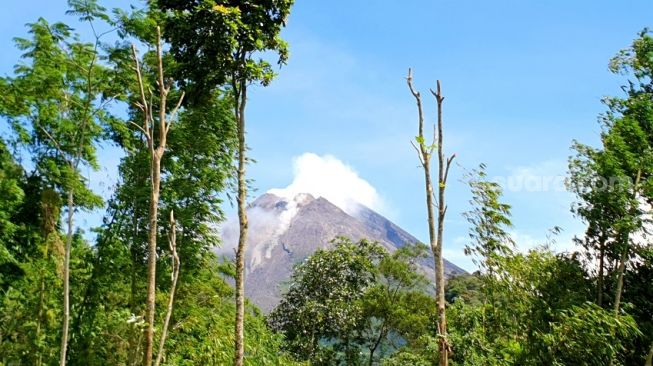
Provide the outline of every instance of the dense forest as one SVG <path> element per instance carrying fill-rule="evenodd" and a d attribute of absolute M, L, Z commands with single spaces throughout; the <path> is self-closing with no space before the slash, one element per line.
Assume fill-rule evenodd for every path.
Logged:
<path fill-rule="evenodd" d="M 442 112 L 445 93 L 438 82 L 427 96 L 414 89 L 410 70 L 406 97 L 417 102 L 417 136 L 413 142 L 419 163 L 424 172 L 425 202 L 430 233 L 428 244 L 408 243 L 392 252 L 373 241 L 340 237 L 297 264 L 279 305 L 267 315 L 245 298 L 244 266 L 248 228 L 247 206 L 251 188 L 246 168 L 251 163 L 246 136 L 248 90 L 253 86 L 267 86 L 289 57 L 289 45 L 281 37 L 293 0 L 156 0 L 143 9 L 108 10 L 95 0 L 68 0 L 69 15 L 88 28 L 81 32 L 66 24 L 37 19 L 14 42 L 22 54 L 11 75 L 0 78 L 0 365 L 575 365 L 653 365 L 653 246 L 648 242 L 653 194 L 653 35 L 645 30 L 610 61 L 611 71 L 624 77 L 622 94 L 604 99 L 605 113 L 600 116 L 601 143 L 597 147 L 574 141 L 567 187 L 575 196 L 572 213 L 587 226 L 570 253 L 556 253 L 547 244 L 527 252 L 518 250 L 511 232 L 511 206 L 503 200 L 502 187 L 489 177 L 484 163 L 466 174 L 471 208 L 464 216 L 470 227 L 466 251 L 479 269 L 473 273 L 445 279 L 442 259 L 446 210 L 445 193 L 448 175 L 456 155 L 445 155 L 446 119 Z M 117 187 L 106 203 L 90 186 L 84 172 L 99 169 L 98 148 L 109 143 L 123 150 Z M 213 249 L 221 244 L 217 226 L 225 220 L 224 200 L 236 203 L 240 236 L 234 257 L 218 256 Z M 90 236 L 77 224 L 85 213 L 103 208 L 103 224 Z M 438 110 L 433 122 L 422 109 L 433 100 Z M 434 275 L 420 270 L 430 254 Z M 432 142 L 428 137 L 432 122 L 437 130 Z"/>

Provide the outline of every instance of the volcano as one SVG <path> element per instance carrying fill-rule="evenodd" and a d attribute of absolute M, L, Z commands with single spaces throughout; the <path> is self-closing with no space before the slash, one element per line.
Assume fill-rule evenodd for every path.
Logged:
<path fill-rule="evenodd" d="M 361 239 L 376 241 L 391 253 L 405 244 L 418 243 L 417 239 L 386 218 L 369 208 L 362 205 L 356 205 L 347 212 L 322 197 L 314 197 L 306 192 L 290 198 L 267 193 L 259 197 L 248 206 L 249 232 L 246 255 L 246 267 L 245 284 L 246 296 L 266 313 L 273 309 L 278 303 L 295 265 L 304 260 L 319 248 L 329 248 L 333 239 L 339 236 L 348 238 L 355 242 Z M 230 221 L 222 229 L 224 248 L 235 248 L 238 240 L 238 222 Z M 445 276 L 449 277 L 466 272 L 449 261 L 444 260 Z M 428 278 L 433 278 L 433 258 L 423 260 L 423 269 Z"/>

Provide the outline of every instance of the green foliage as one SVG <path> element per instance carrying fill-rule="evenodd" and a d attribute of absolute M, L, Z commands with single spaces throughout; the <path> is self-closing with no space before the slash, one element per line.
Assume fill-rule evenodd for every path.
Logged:
<path fill-rule="evenodd" d="M 62 288 L 61 267 L 61 254 L 47 251 L 48 242 L 41 242 L 43 252 L 39 255 L 19 264 L 24 275 L 10 283 L 8 287 L 0 294 L 0 362 L 7 365 L 16 364 L 57 364 L 59 354 L 60 330 Z M 74 304 L 81 300 L 81 284 L 88 280 L 92 251 L 87 242 L 82 239 L 81 233 L 76 233 L 73 238 L 71 270 L 71 300 Z M 57 240 L 62 241 L 60 233 L 55 233 Z"/>
<path fill-rule="evenodd" d="M 316 365 L 375 363 L 403 346 L 418 344 L 435 316 L 431 298 L 426 289 L 428 281 L 417 270 L 418 260 L 426 256 L 427 247 L 423 245 L 406 245 L 390 255 L 377 244 L 364 241 L 355 244 L 344 238 L 337 238 L 331 250 L 319 250 L 295 268 L 288 291 L 281 302 L 270 315 L 269 322 L 273 329 L 281 331 L 285 338 L 285 346 L 298 360 L 307 360 Z"/>
<path fill-rule="evenodd" d="M 365 241 L 355 244 L 344 238 L 340 238 L 335 241 L 333 250 L 318 250 L 304 262 L 298 265 L 293 273 L 290 286 L 280 303 L 270 315 L 271 328 L 282 332 L 286 340 L 286 348 L 300 360 L 309 360 L 313 363 L 322 364 L 337 356 L 329 353 L 340 351 L 347 353 L 343 357 L 348 360 L 353 356 L 350 343 L 362 320 L 362 307 L 360 302 L 367 288 L 373 283 L 375 267 L 374 262 L 384 253 L 377 244 Z"/>
<path fill-rule="evenodd" d="M 481 164 L 478 170 L 472 172 L 469 182 L 472 194 L 472 210 L 463 215 L 471 226 L 469 237 L 473 242 L 465 248 L 466 255 L 473 255 L 475 263 L 483 270 L 493 272 L 497 265 L 497 261 L 503 256 L 511 254 L 514 247 L 514 243 L 506 230 L 512 226 L 510 219 L 510 205 L 500 202 L 502 191 L 501 187 L 495 182 L 487 180 L 485 165 Z"/>
<path fill-rule="evenodd" d="M 482 280 L 478 273 L 473 274 L 461 274 L 448 279 L 445 290 L 445 297 L 447 302 L 451 304 L 457 301 L 463 301 L 467 303 L 477 304 L 481 299 Z"/>
<path fill-rule="evenodd" d="M 641 329 L 647 329 L 650 322 L 650 316 L 642 316 L 643 312 L 651 313 L 651 305 L 632 292 L 632 287 L 636 291 L 646 290 L 628 279 L 634 276 L 644 275 L 642 280 L 646 281 L 646 272 L 640 264 L 647 263 L 646 254 L 650 249 L 650 244 L 634 239 L 646 235 L 647 227 L 650 223 L 649 206 L 653 201 L 653 161 L 651 153 L 653 149 L 653 66 L 652 58 L 653 40 L 649 31 L 644 29 L 628 48 L 622 51 L 610 61 L 610 68 L 612 72 L 624 75 L 630 79 L 623 88 L 626 96 L 604 98 L 608 110 L 601 118 L 603 130 L 601 136 L 601 147 L 594 148 L 578 143 L 573 144 L 576 154 L 570 158 L 571 189 L 579 199 L 572 210 L 588 224 L 584 238 L 578 240 L 585 250 L 589 261 L 593 262 L 598 271 L 594 277 L 597 291 L 597 303 L 601 306 L 610 305 L 617 291 L 621 268 L 625 268 L 624 302 L 634 301 L 637 305 L 633 307 L 626 305 L 625 309 L 634 316 Z M 642 364 L 650 346 L 651 336 L 638 337 L 635 349 L 631 349 L 627 356 L 628 364 Z M 631 266 L 617 266 L 621 261 L 635 263 Z"/>
<path fill-rule="evenodd" d="M 177 99 L 183 86 L 192 95 L 171 127 L 163 166 L 157 276 L 157 308 L 162 309 L 169 299 L 170 270 L 165 217 L 173 209 L 178 222 L 178 245 L 182 268 L 163 360 L 164 365 L 223 365 L 233 362 L 235 303 L 231 283 L 235 273 L 233 263 L 217 259 L 210 249 L 220 244 L 215 228 L 223 218 L 221 195 L 229 188 L 238 141 L 234 106 L 243 105 L 249 83 L 267 85 L 275 74 L 267 57 L 274 52 L 280 65 L 286 62 L 289 48 L 279 35 L 294 1 L 159 0 L 131 13 L 115 10 L 113 20 L 95 0 L 69 0 L 70 14 L 87 23 L 100 21 L 119 28 L 120 39 L 112 48 L 100 42 L 101 33 L 90 43 L 82 41 L 69 25 L 38 20 L 28 25 L 29 35 L 15 40 L 23 55 L 12 76 L 0 78 L 0 114 L 11 128 L 11 143 L 0 140 L 0 364 L 56 365 L 61 337 L 63 238 L 61 225 L 62 195 L 71 190 L 80 209 L 98 208 L 103 202 L 87 186 L 81 169 L 97 169 L 96 148 L 107 137 L 127 152 L 119 167 L 120 179 L 94 243 L 87 243 L 79 231 L 72 236 L 70 364 L 77 365 L 131 365 L 139 363 L 142 351 L 148 200 L 151 179 L 141 131 L 108 112 L 125 107 L 131 120 L 140 120 L 129 42 L 153 43 L 157 23 L 164 28 L 166 79 L 174 79 L 171 100 Z M 579 198 L 572 211 L 589 225 L 580 242 L 587 256 L 551 253 L 546 247 L 518 254 L 510 234 L 510 206 L 501 201 L 502 187 L 488 180 L 484 164 L 470 178 L 473 209 L 464 216 L 471 226 L 468 251 L 480 268 L 477 273 L 452 278 L 446 285 L 452 365 L 642 365 L 653 340 L 653 300 L 653 256 L 650 245 L 631 239 L 649 223 L 646 205 L 653 202 L 653 37 L 646 30 L 610 63 L 611 70 L 630 77 L 624 98 L 606 98 L 600 148 L 574 143 L 575 154 L 570 160 L 570 189 Z M 410 244 L 390 253 L 375 243 L 339 238 L 331 250 L 319 250 L 297 266 L 280 306 L 266 319 L 255 306 L 247 304 L 245 365 L 292 365 L 302 361 L 316 365 L 433 365 L 439 358 L 434 306 L 421 266 L 427 248 Z M 625 252 L 629 261 L 624 278 L 623 305 L 617 314 L 605 309 L 611 301 L 594 304 L 595 293 L 614 290 L 615 264 Z M 156 57 L 150 49 L 141 55 L 146 90 L 156 89 Z M 33 160 L 35 171 L 28 173 L 11 153 L 16 146 Z M 158 338 L 164 313 L 159 310 L 156 325 Z M 601 262 L 597 273 L 585 260 Z M 160 96 L 149 95 L 155 109 Z"/>
<path fill-rule="evenodd" d="M 156 0 L 155 5 L 164 15 L 164 38 L 170 42 L 171 51 L 179 65 L 177 69 L 177 79 L 181 81 L 191 96 L 189 100 L 193 102 L 205 100 L 216 87 L 229 83 L 237 85 L 259 82 L 264 85 L 268 85 L 274 75 L 272 65 L 262 57 L 262 52 L 278 54 L 278 64 L 284 64 L 288 57 L 288 46 L 280 37 L 280 32 L 285 24 L 294 0 L 267 0 L 254 2 L 238 0 L 195 0 L 191 1 L 177 0 Z"/>
<path fill-rule="evenodd" d="M 83 43 L 70 27 L 62 23 L 51 24 L 42 18 L 28 25 L 32 38 L 15 38 L 16 44 L 23 53 L 23 61 L 15 66 L 15 76 L 3 78 L 1 84 L 0 112 L 13 127 L 20 142 L 29 148 L 38 171 L 51 184 L 63 192 L 72 189 L 75 193 L 77 205 L 92 208 L 101 205 L 101 199 L 87 188 L 78 170 L 83 165 L 97 170 L 96 146 L 102 136 L 102 125 L 113 118 L 107 111 L 108 104 L 113 100 L 113 96 L 107 94 L 111 83 L 109 69 L 102 65 L 98 47 L 98 40 L 94 43 Z"/>
<path fill-rule="evenodd" d="M 610 312 L 603 309 L 592 303 L 586 303 L 580 306 L 575 306 L 561 311 L 556 322 L 552 323 L 550 333 L 539 335 L 547 346 L 546 350 L 549 354 L 551 365 L 575 365 L 584 366 L 609 364 L 614 357 L 628 349 L 628 344 L 623 341 L 628 340 L 639 334 L 635 321 L 629 316 L 617 318 Z M 616 360 L 616 365 L 624 364 Z"/>
<path fill-rule="evenodd" d="M 637 257 L 641 260 L 633 264 L 632 267 L 625 277 L 624 294 L 624 301 L 629 304 L 626 311 L 634 318 L 641 333 L 634 342 L 631 352 L 628 352 L 624 364 L 644 364 L 647 349 L 653 341 L 653 319 L 651 315 L 653 312 L 653 298 L 649 295 L 653 293 L 653 248 L 649 247 L 638 249 Z"/>
<path fill-rule="evenodd" d="M 12 220 L 24 198 L 24 192 L 21 187 L 22 176 L 23 174 L 22 169 L 14 160 L 3 140 L 0 138 L 0 268 L 9 267 L 15 265 L 16 261 L 7 248 L 7 244 L 12 238 L 17 229 L 17 223 Z M 5 270 L 0 270 L 0 289 L 5 282 Z"/>
<path fill-rule="evenodd" d="M 625 98 L 610 97 L 604 100 L 608 110 L 601 118 L 603 130 L 601 136 L 602 147 L 594 148 L 576 142 L 573 147 L 577 153 L 570 158 L 571 189 L 579 199 L 572 210 L 588 224 L 585 237 L 581 242 L 590 258 L 599 260 L 599 273 L 617 270 L 602 262 L 611 263 L 626 251 L 631 255 L 637 252 L 629 250 L 634 244 L 628 234 L 640 231 L 648 219 L 639 202 L 653 203 L 653 161 L 651 153 L 653 149 L 653 90 L 650 51 L 653 46 L 653 38 L 644 30 L 628 49 L 621 51 L 610 63 L 611 71 L 634 77 L 623 89 L 627 92 Z M 638 175 L 641 183 L 635 188 Z M 604 290 L 602 284 L 598 284 L 600 292 Z"/>
<path fill-rule="evenodd" d="M 484 278 L 484 282 L 493 286 L 492 301 L 484 295 L 481 303 L 470 303 L 459 299 L 450 307 L 449 314 L 451 329 L 450 336 L 454 347 L 453 362 L 457 365 L 534 365 L 605 364 L 616 354 L 625 355 L 630 344 L 639 333 L 635 324 L 630 316 L 624 316 L 617 319 L 610 311 L 604 310 L 587 301 L 591 296 L 587 289 L 588 280 L 578 261 L 564 256 L 555 256 L 545 250 L 534 250 L 525 255 L 519 254 L 503 258 L 501 266 L 505 276 L 498 278 Z M 600 348 L 601 352 L 595 352 L 594 358 L 582 357 L 581 349 L 591 352 Z M 588 363 L 578 363 L 583 359 Z"/>

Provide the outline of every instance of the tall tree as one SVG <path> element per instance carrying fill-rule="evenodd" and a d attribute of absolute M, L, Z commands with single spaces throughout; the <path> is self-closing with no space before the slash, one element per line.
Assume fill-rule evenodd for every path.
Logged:
<path fill-rule="evenodd" d="M 88 189 L 80 171 L 83 166 L 98 169 L 94 147 L 101 137 L 103 124 L 111 117 L 106 108 L 115 98 L 109 94 L 108 69 L 102 65 L 99 50 L 101 34 L 94 33 L 93 43 L 83 43 L 71 28 L 62 23 L 50 24 L 42 18 L 29 26 L 34 39 L 17 39 L 17 46 L 25 52 L 22 57 L 31 61 L 15 66 L 16 77 L 6 80 L 7 94 L 3 97 L 12 100 L 12 105 L 4 111 L 21 139 L 31 150 L 38 170 L 66 197 L 67 217 L 67 231 L 63 262 L 63 311 L 60 356 L 60 365 L 66 365 L 70 314 L 70 256 L 74 232 L 74 213 L 77 208 L 92 208 L 101 205 L 101 199 Z M 98 6 L 95 1 L 69 1 L 70 13 L 80 15 L 81 20 L 91 23 L 96 16 L 103 16 L 104 9 Z"/>
<path fill-rule="evenodd" d="M 436 90 L 430 90 L 437 103 L 437 120 L 436 129 L 437 139 L 428 144 L 424 134 L 424 118 L 421 94 L 413 88 L 412 72 L 409 68 L 407 79 L 408 88 L 416 101 L 418 112 L 418 134 L 415 142 L 411 142 L 417 152 L 420 163 L 424 171 L 430 245 L 434 257 L 435 277 L 437 292 L 438 324 L 439 350 L 440 366 L 448 365 L 448 355 L 451 351 L 447 336 L 444 265 L 442 253 L 443 249 L 444 222 L 447 209 L 445 201 L 445 193 L 449 170 L 456 154 L 445 159 L 443 147 L 443 129 L 442 106 L 444 99 L 441 93 L 440 81 L 436 81 Z M 434 204 L 435 195 L 431 178 L 431 158 L 436 148 L 438 159 L 438 196 Z M 437 234 L 435 223 L 434 206 L 437 206 Z"/>
<path fill-rule="evenodd" d="M 578 151 L 570 160 L 572 188 L 579 198 L 574 211 L 589 224 L 584 241 L 592 256 L 598 257 L 598 303 L 602 306 L 611 305 L 615 317 L 623 317 L 621 305 L 625 281 L 633 267 L 629 263 L 644 261 L 641 255 L 649 244 L 640 239 L 648 234 L 649 213 L 653 200 L 653 184 L 650 179 L 653 175 L 653 85 L 653 61 L 650 56 L 653 49 L 653 37 L 644 29 L 630 47 L 620 52 L 610 63 L 610 71 L 628 76 L 630 80 L 623 88 L 626 96 L 604 98 L 608 111 L 601 116 L 602 130 L 600 147 L 593 148 L 577 143 L 573 146 Z M 604 270 L 614 281 L 604 282 Z M 602 294 L 607 290 L 613 290 L 612 299 Z M 639 349 L 637 353 L 645 354 L 647 350 Z M 637 261 L 630 261 L 635 257 L 639 257 Z"/>
<path fill-rule="evenodd" d="M 190 101 L 201 103 L 209 99 L 215 89 L 228 84 L 233 95 L 233 108 L 236 119 L 238 140 L 237 159 L 237 195 L 239 226 L 239 239 L 236 254 L 236 304 L 234 365 L 242 366 L 244 361 L 244 321 L 245 313 L 244 282 L 245 270 L 244 265 L 248 226 L 247 213 L 246 146 L 246 108 L 248 85 L 258 82 L 266 86 L 274 76 L 271 65 L 258 56 L 261 52 L 272 51 L 279 55 L 278 64 L 284 64 L 288 55 L 287 44 L 279 37 L 294 0 L 268 0 L 255 3 L 241 0 L 218 1 L 210 0 L 183 1 L 177 0 L 159 0 L 156 5 L 169 16 L 166 23 L 165 35 L 171 44 L 171 50 L 179 65 L 179 79 L 189 85 Z"/>
<path fill-rule="evenodd" d="M 146 140 L 150 158 L 150 178 L 151 187 L 148 220 L 148 247 L 147 256 L 148 260 L 147 283 L 146 316 L 145 345 L 143 356 L 143 366 L 152 366 L 153 355 L 156 289 L 156 277 L 158 217 L 161 177 L 161 161 L 166 150 L 168 133 L 182 103 L 184 96 L 183 92 L 179 97 L 176 105 L 168 112 L 167 100 L 172 87 L 164 77 L 163 54 L 160 29 L 157 25 L 156 32 L 156 66 L 157 76 L 156 83 L 158 90 L 158 107 L 151 104 L 152 96 L 146 96 L 146 84 L 142 76 L 140 59 L 136 50 L 136 46 L 132 44 L 132 53 L 136 74 L 140 99 L 137 106 L 141 110 L 142 124 L 138 126 Z"/>

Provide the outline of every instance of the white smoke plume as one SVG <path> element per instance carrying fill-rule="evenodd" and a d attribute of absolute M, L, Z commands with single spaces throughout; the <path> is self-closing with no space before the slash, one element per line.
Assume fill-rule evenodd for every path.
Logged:
<path fill-rule="evenodd" d="M 355 215 L 359 204 L 364 205 L 378 212 L 383 213 L 385 208 L 383 201 L 374 187 L 358 175 L 354 169 L 331 155 L 320 156 L 313 153 L 305 153 L 293 159 L 294 180 L 290 185 L 282 189 L 272 189 L 267 192 L 291 200 L 299 193 L 308 193 L 316 197 L 322 197 L 339 207 L 351 215 Z"/>
<path fill-rule="evenodd" d="M 270 258 L 272 251 L 279 243 L 279 238 L 287 229 L 301 206 L 305 205 L 311 198 L 305 194 L 311 194 L 314 198 L 323 197 L 349 214 L 355 216 L 361 204 L 378 212 L 384 212 L 384 204 L 376 189 L 358 175 L 354 169 L 331 155 L 319 156 L 313 153 L 305 153 L 293 159 L 294 180 L 285 188 L 267 191 L 287 202 L 282 208 L 278 208 L 271 211 L 256 207 L 248 208 L 249 228 L 249 242 L 260 243 L 257 247 L 248 247 L 249 257 L 248 267 L 253 268 L 262 263 L 265 258 Z M 220 228 L 223 241 L 221 248 L 216 248 L 216 252 L 223 254 L 233 254 L 238 240 L 238 218 L 232 215 Z"/>

